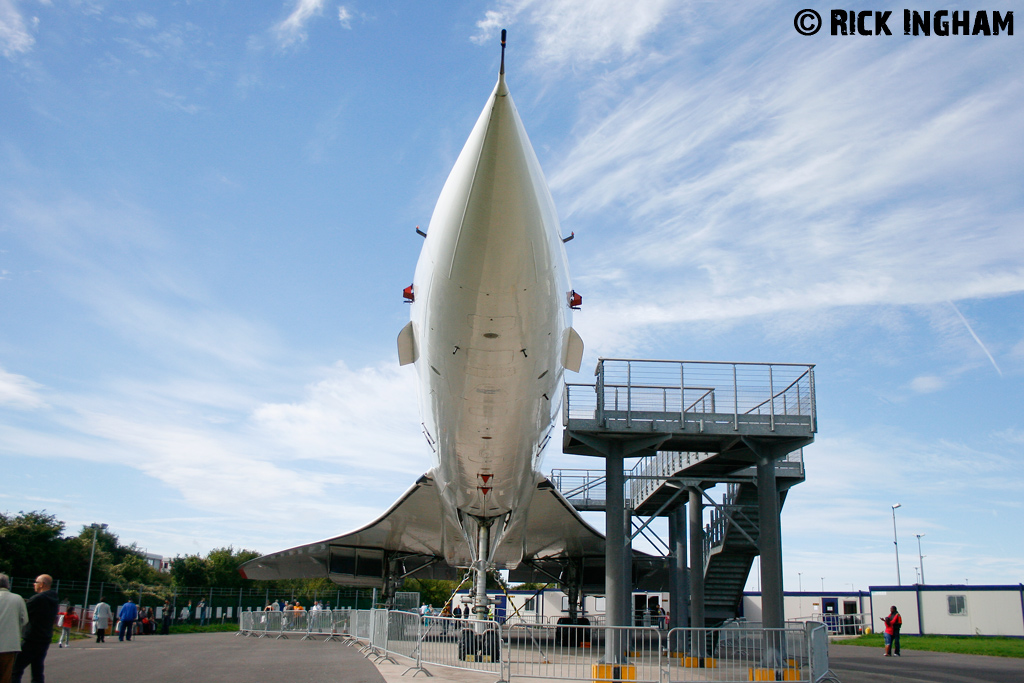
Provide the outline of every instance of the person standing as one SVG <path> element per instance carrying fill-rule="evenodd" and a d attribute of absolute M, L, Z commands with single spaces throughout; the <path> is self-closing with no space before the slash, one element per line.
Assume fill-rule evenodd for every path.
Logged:
<path fill-rule="evenodd" d="M 110 627 L 110 623 L 112 618 L 112 611 L 110 605 L 105 602 L 105 598 L 102 595 L 94 608 L 93 620 L 95 625 L 96 633 L 96 643 L 105 643 L 105 635 Z"/>
<path fill-rule="evenodd" d="M 885 645 L 885 651 L 883 656 L 900 656 L 900 643 L 899 636 L 902 625 L 902 618 L 898 611 L 896 606 L 891 606 L 890 614 L 882 618 L 885 625 L 884 635 Z"/>
<path fill-rule="evenodd" d="M 54 625 L 59 608 L 57 595 L 52 589 L 52 576 L 42 573 L 36 579 L 33 585 L 35 593 L 26 603 L 29 622 L 28 632 L 24 639 L 20 653 L 15 662 L 11 678 L 12 683 L 21 683 L 22 675 L 26 668 L 31 668 L 32 683 L 44 683 L 44 663 L 52 638 Z"/>
<path fill-rule="evenodd" d="M 10 592 L 10 579 L 6 574 L 0 573 L 0 683 L 10 683 L 11 675 L 15 662 L 21 650 L 23 629 L 30 622 L 24 599 L 19 595 Z"/>
<path fill-rule="evenodd" d="M 130 642 L 132 638 L 134 623 L 138 616 L 138 609 L 131 597 L 128 597 L 128 601 L 119 608 L 117 615 L 119 620 L 118 637 L 119 641 L 123 641 L 126 639 Z"/>
<path fill-rule="evenodd" d="M 206 626 L 206 607 L 205 598 L 201 599 L 196 608 L 196 615 L 199 621 L 200 626 Z"/>
<path fill-rule="evenodd" d="M 183 607 L 180 613 L 179 617 L 181 622 L 188 625 L 190 617 L 192 604 L 190 599 L 185 607 Z"/>
<path fill-rule="evenodd" d="M 161 626 L 160 635 L 168 635 L 171 622 L 173 618 L 173 609 L 169 600 L 165 600 L 162 611 L 161 618 Z"/>

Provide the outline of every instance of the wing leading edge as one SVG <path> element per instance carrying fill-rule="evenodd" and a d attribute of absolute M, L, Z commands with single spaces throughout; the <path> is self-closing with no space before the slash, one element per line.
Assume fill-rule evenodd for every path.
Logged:
<path fill-rule="evenodd" d="M 337 584 L 358 586 L 384 586 L 388 580 L 414 576 L 421 578 L 456 578 L 458 568 L 471 564 L 466 541 L 461 530 L 444 515 L 436 486 L 429 472 L 407 490 L 381 517 L 367 525 L 346 534 L 259 557 L 242 565 L 239 570 L 245 578 L 263 580 L 328 577 Z M 513 569 L 522 564 L 552 566 L 571 561 L 604 561 L 604 535 L 590 526 L 546 478 L 538 476 L 537 489 L 527 512 L 521 522 L 508 529 L 493 561 L 497 568 Z"/>

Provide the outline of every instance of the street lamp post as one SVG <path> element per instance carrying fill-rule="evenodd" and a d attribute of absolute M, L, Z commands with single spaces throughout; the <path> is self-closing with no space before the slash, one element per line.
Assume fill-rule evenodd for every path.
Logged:
<path fill-rule="evenodd" d="M 925 585 L 926 583 L 924 574 L 923 563 L 923 556 L 921 553 L 921 538 L 927 534 L 916 534 L 917 542 L 918 540 L 919 554 L 920 580 L 921 585 Z"/>
<path fill-rule="evenodd" d="M 81 628 L 84 628 L 85 619 L 88 609 L 88 600 L 91 582 L 91 573 L 92 573 L 98 530 L 108 528 L 108 523 L 100 524 L 94 523 L 89 526 L 93 531 L 92 547 L 91 550 L 89 568 L 87 576 L 87 583 L 81 621 L 80 619 Z"/>
<path fill-rule="evenodd" d="M 802 572 L 798 572 L 798 589 L 801 593 L 802 591 Z"/>
<path fill-rule="evenodd" d="M 891 506 L 892 510 L 894 533 L 894 544 L 897 573 L 897 582 L 899 586 L 902 586 L 901 582 L 898 552 L 898 545 L 896 523 L 895 510 L 901 506 L 900 502 Z"/>

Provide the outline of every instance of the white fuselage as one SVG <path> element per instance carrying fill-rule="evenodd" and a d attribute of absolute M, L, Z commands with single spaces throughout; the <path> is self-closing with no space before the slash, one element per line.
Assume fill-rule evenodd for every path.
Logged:
<path fill-rule="evenodd" d="M 560 403 L 564 356 L 571 322 L 570 291 L 566 258 L 555 209 L 541 169 L 501 76 L 448 178 L 434 210 L 415 273 L 412 317 L 422 417 L 437 458 L 434 475 L 445 509 L 469 533 L 470 520 L 503 518 L 503 524 L 495 524 L 494 546 L 500 541 L 501 532 L 529 502 L 536 485 L 539 457 Z"/>

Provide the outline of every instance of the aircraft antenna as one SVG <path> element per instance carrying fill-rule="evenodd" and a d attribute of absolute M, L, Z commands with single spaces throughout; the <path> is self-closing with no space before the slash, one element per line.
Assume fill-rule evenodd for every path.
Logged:
<path fill-rule="evenodd" d="M 501 34 L 501 56 L 500 75 L 505 73 L 504 61 L 506 42 L 506 29 L 502 29 Z"/>

